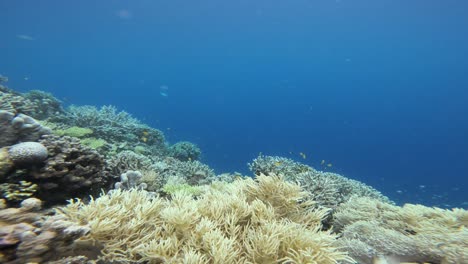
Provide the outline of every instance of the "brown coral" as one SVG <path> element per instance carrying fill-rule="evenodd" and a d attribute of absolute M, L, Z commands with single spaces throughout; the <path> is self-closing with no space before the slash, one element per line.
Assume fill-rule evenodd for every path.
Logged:
<path fill-rule="evenodd" d="M 98 194 L 101 188 L 110 184 L 110 178 L 109 174 L 105 169 L 106 164 L 102 156 L 96 151 L 81 145 L 78 139 L 69 137 L 63 137 L 52 135 L 48 135 L 43 137 L 40 141 L 47 149 L 49 156 L 41 167 L 30 169 L 25 176 L 25 179 L 38 185 L 37 197 L 51 204 L 62 203 L 71 198 L 78 197 L 85 197 L 91 194 Z"/>

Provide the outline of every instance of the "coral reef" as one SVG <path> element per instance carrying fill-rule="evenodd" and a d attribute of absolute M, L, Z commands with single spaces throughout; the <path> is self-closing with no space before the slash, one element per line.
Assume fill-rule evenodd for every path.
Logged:
<path fill-rule="evenodd" d="M 104 246 L 99 259 L 104 262 L 129 263 L 135 262 L 156 263 L 312 263 L 331 264 L 340 261 L 351 263 L 351 259 L 334 245 L 336 237 L 330 233 L 320 231 L 320 222 L 327 213 L 325 209 L 312 209 L 312 204 L 298 185 L 284 181 L 279 177 L 259 176 L 256 181 L 252 179 L 239 180 L 227 185 L 221 190 L 212 188 L 197 199 L 184 192 L 178 192 L 170 199 L 152 198 L 144 191 L 116 191 L 98 198 L 85 205 L 81 200 L 73 201 L 66 207 L 61 210 L 64 217 L 69 221 L 88 225 L 92 231 L 86 237 Z"/>
<path fill-rule="evenodd" d="M 87 128 L 92 130 L 95 137 L 101 138 L 111 143 L 120 143 L 125 142 L 130 145 L 138 143 L 143 143 L 153 147 L 153 155 L 160 155 L 166 151 L 165 140 L 163 133 L 142 123 L 131 115 L 124 111 L 118 112 L 114 106 L 104 106 L 99 109 L 93 106 L 70 106 L 64 115 L 57 117 L 51 121 L 57 121 L 72 126 Z"/>
<path fill-rule="evenodd" d="M 353 196 L 362 196 L 377 199 L 388 203 L 392 203 L 388 198 L 375 189 L 369 186 L 355 180 L 349 179 L 338 174 L 327 172 L 318 171 L 308 166 L 291 160 L 286 158 L 267 156 L 258 156 L 248 167 L 256 174 L 280 174 L 284 176 L 287 181 L 299 182 L 304 189 L 309 192 L 312 200 L 316 201 L 319 205 L 331 208 L 335 208 L 340 204 L 347 201 Z"/>
<path fill-rule="evenodd" d="M 60 115 L 64 113 L 62 106 L 61 107 L 62 102 L 56 98 L 51 94 L 43 91 L 37 90 L 32 90 L 22 95 L 22 96 L 32 102 L 35 106 L 34 112 L 32 116 L 37 119 L 45 119 L 54 116 Z"/>
<path fill-rule="evenodd" d="M 213 170 L 208 166 L 198 161 L 187 161 L 185 162 L 169 157 L 162 160 L 155 162 L 151 167 L 160 177 L 166 181 L 170 178 L 179 178 L 181 183 L 186 183 L 190 185 L 199 185 L 208 184 L 217 179 L 216 175 L 215 175 Z"/>
<path fill-rule="evenodd" d="M 89 228 L 66 220 L 63 216 L 59 215 L 53 216 L 46 216 L 39 211 L 41 208 L 41 201 L 34 198 L 30 198 L 23 201 L 20 208 L 0 209 L 0 262 L 7 264 L 38 263 L 45 263 L 45 261 L 60 259 L 61 257 L 68 256 L 72 250 L 73 242 L 77 239 L 89 233 Z"/>
<path fill-rule="evenodd" d="M 120 182 L 115 183 L 115 189 L 129 190 L 134 189 L 144 190 L 148 187 L 147 186 L 146 184 L 141 182 L 142 174 L 138 171 L 132 171 L 130 170 L 120 176 Z"/>
<path fill-rule="evenodd" d="M 21 95 L 10 90 L 2 89 L 4 90 L 0 90 L 0 109 L 6 111 L 13 113 L 14 115 L 19 114 L 31 115 L 32 117 L 35 113 L 36 107 L 30 100 L 23 97 Z"/>
<path fill-rule="evenodd" d="M 33 118 L 29 116 L 22 114 L 16 114 L 4 110 L 0 110 L 0 134 L 2 135 L 0 138 L 0 147 L 10 146 L 17 143 L 21 142 L 30 141 L 36 141 L 43 135 L 51 134 L 51 130 L 48 128 L 43 126 Z"/>
<path fill-rule="evenodd" d="M 150 159 L 144 155 L 135 153 L 135 152 L 127 150 L 128 151 L 122 151 L 108 159 L 108 167 L 110 168 L 112 175 L 120 175 L 130 170 L 139 171 L 146 171 L 151 170 L 152 163 L 154 162 Z"/>
<path fill-rule="evenodd" d="M 78 126 L 74 126 L 64 129 L 55 130 L 54 133 L 55 134 L 62 136 L 64 135 L 73 137 L 82 138 L 87 136 L 91 134 L 93 134 L 93 130 L 89 128 L 77 127 Z"/>
<path fill-rule="evenodd" d="M 20 181 L 17 183 L 4 183 L 0 184 L 0 193 L 4 199 L 5 199 L 9 202 L 14 202 L 12 203 L 20 202 L 28 198 L 29 198 L 33 197 L 37 190 L 37 185 L 30 182 L 24 181 Z"/>
<path fill-rule="evenodd" d="M 44 161 L 48 156 L 48 152 L 46 147 L 39 143 L 35 142 L 24 142 L 13 145 L 8 149 L 9 157 L 16 166 L 38 164 Z"/>
<path fill-rule="evenodd" d="M 375 263 L 376 259 L 384 263 L 395 263 L 390 261 L 409 262 L 422 262 L 454 264 L 461 263 L 468 263 L 468 211 L 460 209 L 447 210 L 436 208 L 431 208 L 420 205 L 407 204 L 401 207 L 364 197 L 355 197 L 340 206 L 334 216 L 334 229 L 341 234 L 339 244 L 348 250 L 353 258 L 362 263 Z"/>
<path fill-rule="evenodd" d="M 85 138 L 80 140 L 81 144 L 90 148 L 100 151 L 100 150 L 104 150 L 104 154 L 105 152 L 105 148 L 108 144 L 104 139 L 94 138 L 95 137 L 91 137 L 89 138 Z M 102 154 L 101 151 L 100 153 Z"/>
<path fill-rule="evenodd" d="M 249 168 L 251 172 L 255 175 L 265 174 L 266 175 L 270 174 L 283 175 L 287 177 L 290 177 L 297 174 L 307 172 L 311 170 L 312 168 L 306 165 L 292 160 L 287 158 L 281 157 L 260 155 L 251 162 L 253 163 L 248 163 Z"/>
<path fill-rule="evenodd" d="M 50 204 L 61 203 L 70 198 L 77 197 L 85 197 L 92 193 L 96 194 L 100 192 L 100 189 L 111 184 L 111 178 L 108 171 L 105 170 L 106 164 L 102 156 L 94 150 L 81 145 L 78 139 L 69 137 L 62 137 L 54 135 L 45 135 L 39 142 L 46 147 L 49 154 L 48 158 L 44 161 L 44 165 L 40 167 L 30 169 L 23 175 L 23 179 L 38 185 L 37 197 L 45 201 Z"/>
<path fill-rule="evenodd" d="M 173 145 L 171 145 L 168 151 L 168 155 L 182 161 L 194 161 L 199 159 L 201 154 L 201 151 L 199 147 L 194 144 L 190 142 L 184 141 L 180 142 L 178 142 Z"/>
<path fill-rule="evenodd" d="M 11 112 L 16 115 L 17 114 L 24 114 L 30 116 L 34 118 L 43 119 L 53 116 L 59 115 L 63 113 L 63 110 L 61 106 L 61 102 L 50 94 L 41 91 L 35 90 L 29 92 L 25 94 L 16 93 L 14 91 L 1 86 L 0 93 L 0 109 Z"/>

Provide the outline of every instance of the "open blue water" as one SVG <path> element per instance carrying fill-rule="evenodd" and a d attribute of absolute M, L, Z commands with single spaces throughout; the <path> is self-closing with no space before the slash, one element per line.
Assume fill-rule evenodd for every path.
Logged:
<path fill-rule="evenodd" d="M 39 89 L 50 92 L 67 103 L 99 105 L 111 104 L 164 131 L 169 141 L 190 140 L 203 149 L 203 161 L 215 169 L 217 173 L 238 171 L 248 173 L 247 163 L 260 154 L 285 156 L 321 169 L 321 159 L 333 164 L 330 170 L 372 185 L 396 201 L 443 206 L 468 206 L 468 2 L 451 0 L 336 0 L 214 0 L 64 1 L 0 0 L 0 74 L 10 77 L 9 86 L 20 91 Z"/>

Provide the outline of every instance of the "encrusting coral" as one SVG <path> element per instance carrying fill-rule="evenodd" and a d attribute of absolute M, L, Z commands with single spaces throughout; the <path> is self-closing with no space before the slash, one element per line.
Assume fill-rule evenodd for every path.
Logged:
<path fill-rule="evenodd" d="M 342 204 L 334 214 L 334 223 L 335 231 L 342 234 L 338 243 L 348 250 L 353 258 L 363 263 L 375 263 L 378 258 L 381 263 L 395 263 L 390 261 L 407 262 L 422 262 L 450 264 L 468 263 L 468 211 L 460 209 L 447 210 L 438 208 L 431 208 L 420 205 L 408 204 L 400 207 L 365 197 L 354 197 L 346 203 Z"/>
<path fill-rule="evenodd" d="M 153 198 L 144 191 L 138 190 L 124 191 L 118 190 L 90 201 L 89 205 L 79 200 L 75 200 L 60 210 L 60 214 L 69 221 L 90 226 L 91 231 L 86 238 L 102 245 L 103 249 L 100 259 L 107 263 L 287 263 L 313 263 L 330 264 L 340 261 L 351 262 L 350 258 L 335 246 L 336 237 L 330 233 L 321 231 L 321 221 L 329 211 L 325 209 L 312 208 L 313 202 L 307 200 L 299 185 L 283 181 L 280 177 L 259 175 L 256 180 L 250 179 L 239 180 L 212 188 L 196 199 L 184 192 L 177 192 L 169 199 Z"/>

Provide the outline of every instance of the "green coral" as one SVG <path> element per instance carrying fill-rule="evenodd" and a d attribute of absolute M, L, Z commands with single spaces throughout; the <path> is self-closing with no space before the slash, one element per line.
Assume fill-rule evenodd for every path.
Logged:
<path fill-rule="evenodd" d="M 56 134 L 60 136 L 69 136 L 73 137 L 82 138 L 93 133 L 93 131 L 92 129 L 74 126 L 73 126 L 66 129 L 60 129 L 55 131 L 55 135 Z"/>
<path fill-rule="evenodd" d="M 80 140 L 81 144 L 91 148 L 94 149 L 99 149 L 103 147 L 107 144 L 107 143 L 108 142 L 103 139 L 91 137 L 92 138 L 85 138 Z"/>

